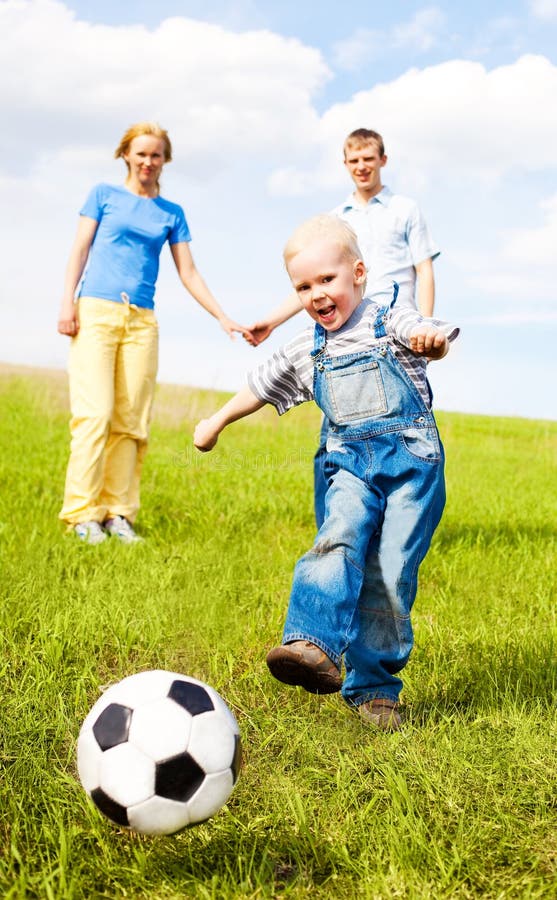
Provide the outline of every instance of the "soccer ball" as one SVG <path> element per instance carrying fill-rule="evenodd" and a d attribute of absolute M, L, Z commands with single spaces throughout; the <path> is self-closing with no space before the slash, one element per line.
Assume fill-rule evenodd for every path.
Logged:
<path fill-rule="evenodd" d="M 180 674 L 159 670 L 153 670 L 131 675 L 106 690 L 85 718 L 78 738 L 77 763 L 81 783 L 100 811 L 117 824 L 144 834 L 169 834 L 208 819 L 220 809 L 229 797 L 237 778 L 240 762 L 240 738 L 237 722 L 225 702 L 213 688 L 197 680 Z"/>

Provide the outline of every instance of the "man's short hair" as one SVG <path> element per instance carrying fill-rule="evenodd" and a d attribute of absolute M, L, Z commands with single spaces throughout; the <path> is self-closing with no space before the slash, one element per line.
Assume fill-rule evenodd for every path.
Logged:
<path fill-rule="evenodd" d="M 344 151 L 346 157 L 346 148 L 349 148 L 353 146 L 357 147 L 372 142 L 376 143 L 381 157 L 385 156 L 385 150 L 382 136 L 378 132 L 364 128 L 360 128 L 351 132 L 347 137 L 344 143 Z"/>

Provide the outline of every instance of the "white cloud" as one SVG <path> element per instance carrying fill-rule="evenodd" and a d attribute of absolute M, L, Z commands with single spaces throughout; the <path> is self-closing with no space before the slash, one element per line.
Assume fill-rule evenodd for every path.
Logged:
<path fill-rule="evenodd" d="M 530 9 L 533 15 L 544 21 L 557 21 L 557 0 L 531 0 L 530 4 Z"/>
<path fill-rule="evenodd" d="M 397 48 L 406 48 L 420 52 L 426 52 L 436 45 L 439 39 L 439 33 L 446 24 L 446 16 L 438 7 L 430 7 L 418 11 L 410 21 L 394 26 L 392 30 L 393 46 Z"/>
<path fill-rule="evenodd" d="M 147 118 L 160 121 L 181 145 L 180 163 L 206 176 L 214 165 L 225 166 L 228 154 L 269 152 L 277 157 L 290 148 L 292 131 L 305 134 L 316 120 L 311 97 L 331 75 L 319 51 L 268 31 L 229 32 L 219 26 L 181 17 L 165 20 L 152 31 L 141 25 L 117 26 L 97 25 L 82 21 L 59 0 L 5 0 L 0 5 L 0 101 L 3 107 L 3 134 L 13 137 L 19 152 L 9 160 L 21 172 L 39 147 L 43 152 L 68 144 L 83 143 L 116 142 L 127 123 Z"/>
<path fill-rule="evenodd" d="M 318 187 L 345 183 L 344 173 L 338 163 L 338 150 L 348 132 L 363 125 L 378 128 L 387 138 L 387 151 L 399 167 L 404 183 L 413 186 L 455 179 L 475 182 L 478 190 L 481 182 L 493 184 L 510 172 L 521 173 L 554 169 L 557 163 L 557 105 L 548 102 L 547 97 L 557 96 L 557 67 L 544 57 L 527 55 L 512 64 L 488 70 L 481 63 L 457 60 L 419 70 L 413 68 L 394 81 L 358 93 L 345 103 L 338 103 L 325 112 L 319 121 L 315 141 L 323 150 L 310 169 L 291 172 L 296 194 L 314 192 Z M 288 180 L 279 169 L 271 177 L 271 190 L 288 190 Z"/>
<path fill-rule="evenodd" d="M 439 43 L 441 35 L 446 23 L 446 15 L 438 7 L 430 7 L 417 11 L 409 21 L 396 24 L 387 29 L 377 29 L 359 28 L 349 37 L 333 44 L 333 59 L 337 68 L 354 71 L 376 59 L 389 53 L 393 50 L 404 50 L 409 52 L 424 53 L 430 50 Z"/>
<path fill-rule="evenodd" d="M 351 36 L 333 44 L 333 63 L 340 69 L 351 71 L 356 71 L 380 56 L 386 49 L 387 38 L 384 31 L 363 28 L 358 28 Z"/>
<path fill-rule="evenodd" d="M 466 284 L 478 296 L 490 297 L 499 308 L 494 314 L 493 321 L 507 325 L 553 323 L 557 320 L 556 303 L 557 287 L 557 257 L 555 251 L 557 244 L 557 194 L 539 203 L 542 224 L 529 227 L 499 227 L 498 239 L 494 248 L 488 252 L 476 249 L 472 254 L 468 248 L 462 250 L 458 260 L 455 253 L 452 261 L 462 270 Z M 481 318 L 475 317 L 470 321 L 490 323 L 491 319 L 482 314 Z M 520 308 L 512 308 L 518 303 Z"/>
<path fill-rule="evenodd" d="M 509 231 L 502 250 L 503 258 L 513 265 L 535 266 L 551 267 L 557 276 L 557 193 L 540 204 L 544 213 L 545 221 L 540 227 L 532 228 L 514 228 Z"/>
<path fill-rule="evenodd" d="M 510 16 L 502 16 L 481 23 L 475 34 L 471 43 L 466 43 L 465 50 L 461 55 L 467 58 L 474 58 L 485 57 L 490 54 L 503 52 L 507 58 L 509 55 L 518 56 L 523 52 L 526 45 L 524 23 L 517 18 Z"/>

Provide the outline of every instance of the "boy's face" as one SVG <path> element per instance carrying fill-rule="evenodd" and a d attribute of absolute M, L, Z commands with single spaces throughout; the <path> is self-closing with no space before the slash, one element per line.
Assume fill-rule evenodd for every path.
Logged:
<path fill-rule="evenodd" d="M 313 319 L 318 322 L 328 331 L 336 331 L 347 321 L 361 301 L 366 275 L 366 271 L 363 261 L 347 258 L 345 250 L 331 239 L 316 239 L 290 259 L 287 268 L 294 288 L 304 308 Z"/>
<path fill-rule="evenodd" d="M 344 145 L 344 163 L 358 191 L 365 195 L 374 196 L 382 189 L 381 176 L 381 170 L 387 161 L 387 155 L 381 156 L 376 140 L 365 143 L 353 145 Z"/>

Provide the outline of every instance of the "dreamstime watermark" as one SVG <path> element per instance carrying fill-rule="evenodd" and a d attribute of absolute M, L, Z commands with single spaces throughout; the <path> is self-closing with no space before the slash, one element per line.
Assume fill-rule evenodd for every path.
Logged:
<path fill-rule="evenodd" d="M 273 453 L 248 453 L 239 450 L 222 453 L 217 452 L 203 453 L 191 448 L 187 448 L 183 451 L 173 454 L 172 459 L 173 465 L 179 468 L 210 468 L 217 471 L 237 471 L 284 470 L 299 466 L 305 467 L 313 463 L 313 452 L 300 448 L 291 450 L 285 454 Z"/>

